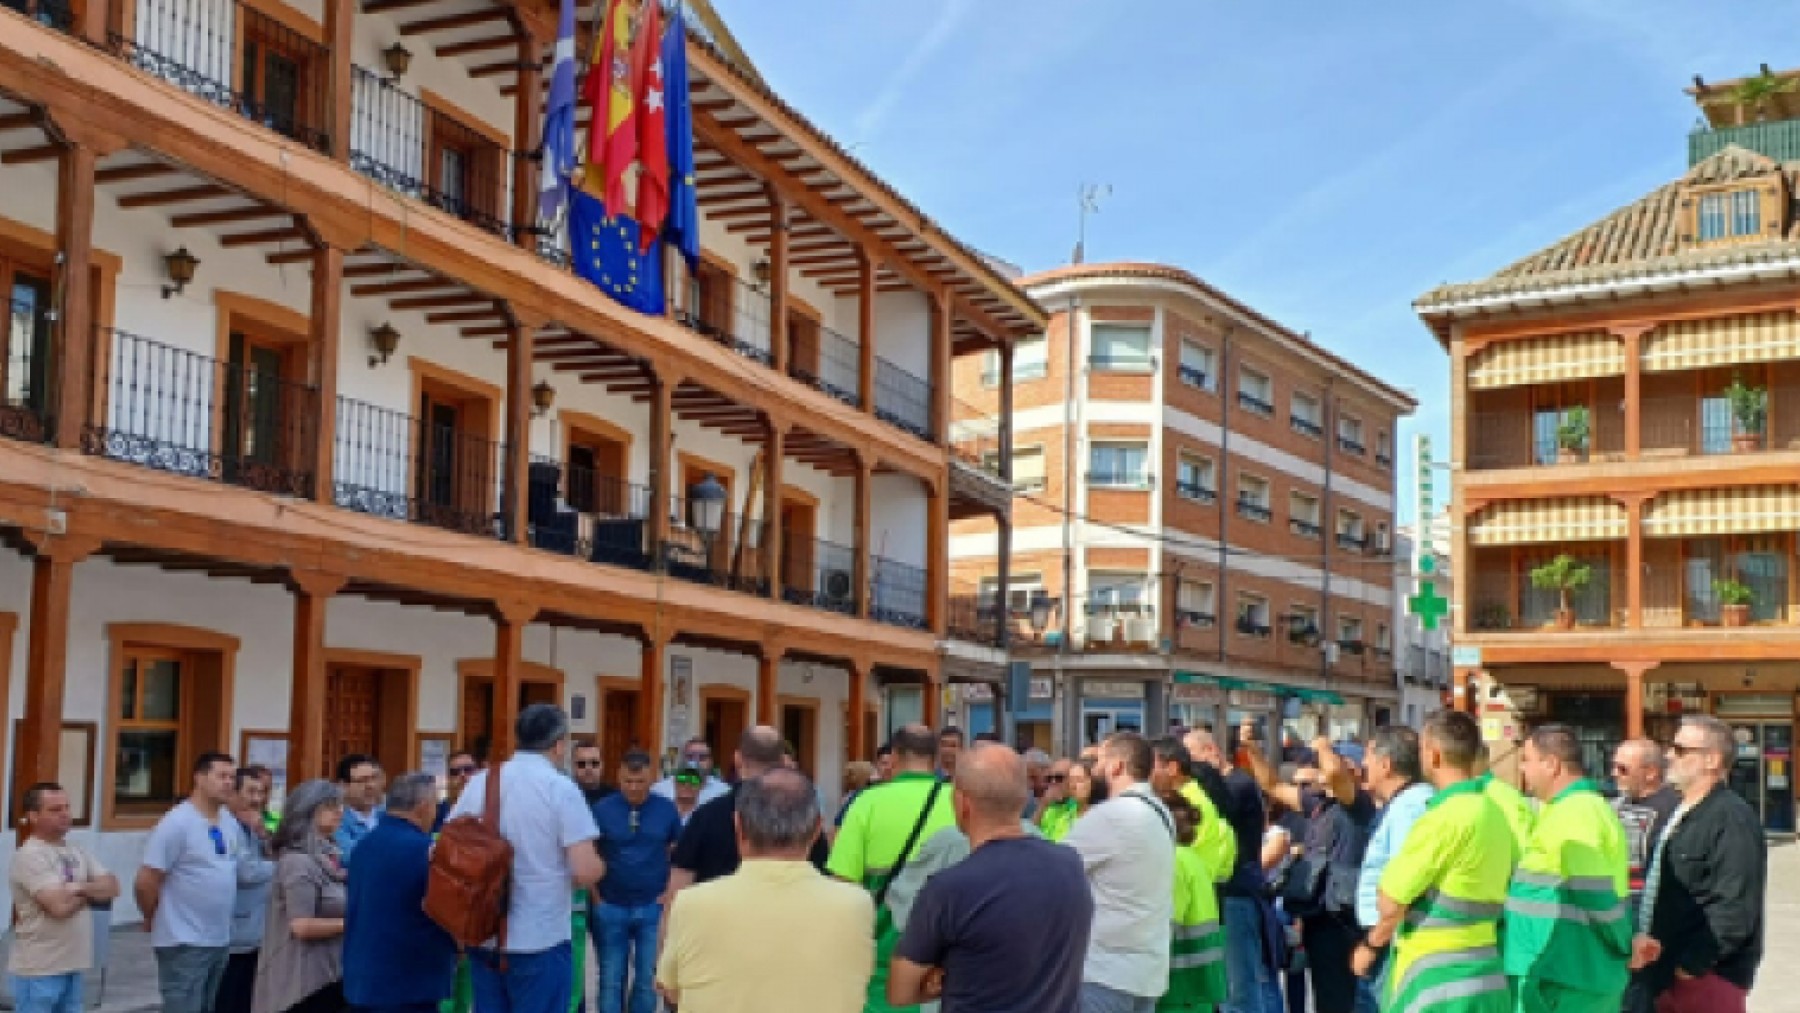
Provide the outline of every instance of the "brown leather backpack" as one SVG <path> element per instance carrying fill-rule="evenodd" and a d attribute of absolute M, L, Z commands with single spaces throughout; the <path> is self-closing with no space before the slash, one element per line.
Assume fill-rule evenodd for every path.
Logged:
<path fill-rule="evenodd" d="M 497 939 L 497 949 L 504 950 L 514 847 L 500 834 L 500 764 L 487 771 L 484 807 L 481 816 L 464 815 L 445 824 L 432 851 L 423 911 L 444 930 L 464 950 Z"/>

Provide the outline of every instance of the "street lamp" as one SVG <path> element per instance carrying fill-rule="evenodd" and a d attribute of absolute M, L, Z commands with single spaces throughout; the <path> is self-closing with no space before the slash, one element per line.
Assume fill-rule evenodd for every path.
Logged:
<path fill-rule="evenodd" d="M 709 539 L 721 530 L 728 490 L 709 472 L 704 474 L 703 479 L 688 488 L 689 525 Z"/>

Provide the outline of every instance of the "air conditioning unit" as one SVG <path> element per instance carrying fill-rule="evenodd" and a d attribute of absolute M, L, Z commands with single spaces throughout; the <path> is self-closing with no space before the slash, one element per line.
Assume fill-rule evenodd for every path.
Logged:
<path fill-rule="evenodd" d="M 830 601 L 847 601 L 853 598 L 853 576 L 850 572 L 838 569 L 828 569 L 821 573 L 821 596 Z"/>
<path fill-rule="evenodd" d="M 1118 627 L 1118 618 L 1113 614 L 1109 612 L 1089 616 L 1087 623 L 1087 640 L 1089 644 L 1110 644 Z"/>

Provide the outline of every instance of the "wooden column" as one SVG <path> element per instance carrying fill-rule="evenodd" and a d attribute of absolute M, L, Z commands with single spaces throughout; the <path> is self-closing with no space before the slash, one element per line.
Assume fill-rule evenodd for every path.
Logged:
<path fill-rule="evenodd" d="M 59 163 L 56 215 L 56 244 L 62 260 L 58 268 L 62 299 L 59 307 L 58 354 L 54 364 L 53 444 L 61 449 L 78 449 L 91 413 L 96 370 L 93 301 L 92 238 L 96 190 L 95 169 L 100 152 L 89 144 L 71 143 L 63 148 Z"/>
<path fill-rule="evenodd" d="M 527 542 L 530 441 L 530 426 L 532 415 L 532 368 L 537 321 L 514 319 L 508 325 L 506 410 L 505 495 L 505 528 L 507 540 L 519 544 Z"/>
<path fill-rule="evenodd" d="M 756 724 L 774 727 L 778 725 L 778 684 L 780 663 L 785 651 L 777 645 L 769 644 L 764 646 L 758 661 L 755 714 Z"/>
<path fill-rule="evenodd" d="M 876 361 L 875 304 L 876 292 L 875 277 L 877 265 L 867 248 L 859 247 L 857 253 L 859 273 L 858 298 L 859 343 L 859 388 L 862 406 L 866 412 L 874 412 L 876 404 Z"/>
<path fill-rule="evenodd" d="M 946 473 L 940 477 L 936 485 L 928 490 L 930 513 L 928 517 L 926 610 L 927 628 L 941 638 L 945 636 L 947 629 L 949 586 L 949 528 L 950 522 L 949 497 L 949 479 Z"/>
<path fill-rule="evenodd" d="M 785 446 L 785 425 L 773 416 L 766 414 L 764 418 L 765 440 L 763 448 L 764 466 L 763 500 L 759 508 L 765 525 L 763 532 L 764 571 L 769 581 L 769 596 L 780 601 L 783 596 L 782 566 L 785 534 L 781 525 Z"/>
<path fill-rule="evenodd" d="M 872 567 L 871 560 L 871 507 L 873 463 L 868 456 L 859 454 L 854 485 L 855 500 L 853 522 L 854 551 L 853 560 L 853 580 L 856 615 L 862 619 L 870 616 Z"/>
<path fill-rule="evenodd" d="M 1659 663 L 1652 661 L 1614 661 L 1611 666 L 1622 672 L 1625 677 L 1625 700 L 1626 738 L 1644 738 L 1644 715 L 1643 680 L 1646 672 L 1658 667 Z"/>
<path fill-rule="evenodd" d="M 1643 536 L 1644 506 L 1649 494 L 1637 493 L 1615 497 L 1626 506 L 1628 515 L 1626 574 L 1627 582 L 1627 627 L 1633 629 L 1642 629 L 1643 586 L 1644 582 Z"/>
<path fill-rule="evenodd" d="M 536 224 L 538 190 L 542 163 L 529 157 L 540 146 L 541 110 L 543 96 L 540 40 L 522 26 L 516 49 L 518 70 L 514 106 L 514 171 L 511 216 L 515 244 L 529 251 L 536 250 L 537 235 L 530 229 Z"/>
<path fill-rule="evenodd" d="M 654 569 L 660 572 L 663 568 L 663 547 L 668 538 L 673 490 L 672 431 L 672 394 L 681 381 L 679 377 L 653 373 L 650 412 L 649 460 L 651 496 L 648 540 Z"/>
<path fill-rule="evenodd" d="M 1012 627 L 1009 612 L 1010 577 L 1011 573 L 1010 562 L 1012 531 L 1010 511 L 996 516 L 997 568 L 998 587 L 995 602 L 998 645 L 1003 650 L 1008 647 Z"/>
<path fill-rule="evenodd" d="M 1013 377 L 1014 343 L 1009 339 L 999 342 L 998 353 L 1000 371 L 999 384 L 999 406 L 998 435 L 1002 478 L 1010 484 L 1013 479 L 1013 418 L 1014 386 Z"/>
<path fill-rule="evenodd" d="M 297 784 L 305 779 L 330 776 L 325 753 L 328 673 L 325 662 L 327 613 L 330 600 L 346 583 L 344 576 L 318 571 L 295 570 L 289 573 L 294 595 L 293 652 L 289 726 L 290 732 L 288 769 L 291 783 Z"/>
<path fill-rule="evenodd" d="M 846 666 L 847 682 L 846 708 L 848 717 L 846 760 L 872 760 L 872 749 L 865 736 L 864 715 L 866 708 L 870 669 L 867 663 L 853 660 Z"/>
<path fill-rule="evenodd" d="M 932 678 L 931 673 L 926 673 L 922 697 L 922 722 L 927 728 L 936 729 L 940 726 L 942 711 L 942 697 L 945 685 Z"/>
<path fill-rule="evenodd" d="M 108 43 L 108 31 L 111 20 L 111 4 L 106 0 L 86 0 L 81 6 L 74 33 L 85 41 L 97 47 L 106 47 Z"/>
<path fill-rule="evenodd" d="M 494 608 L 496 641 L 493 670 L 493 708 L 490 727 L 489 762 L 497 763 L 509 758 L 517 747 L 516 726 L 519 713 L 523 671 L 522 644 L 524 630 L 537 612 L 537 606 L 521 602 L 496 602 Z"/>
<path fill-rule="evenodd" d="M 663 713 L 665 708 L 665 641 L 651 635 L 645 638 L 641 646 L 640 694 L 637 735 L 638 741 L 644 750 L 654 757 L 660 756 L 662 752 Z"/>
<path fill-rule="evenodd" d="M 1625 454 L 1628 460 L 1638 460 L 1641 454 L 1642 432 L 1641 365 L 1642 337 L 1653 328 L 1653 324 L 1615 328 L 1613 333 L 1622 340 L 1625 370 L 1624 376 L 1625 398 L 1624 402 Z"/>
<path fill-rule="evenodd" d="M 1473 712 L 1472 702 L 1470 698 L 1470 689 L 1479 670 L 1473 668 L 1455 667 L 1452 674 L 1453 702 L 1453 709 L 1468 712 Z"/>
<path fill-rule="evenodd" d="M 327 99 L 329 106 L 325 124 L 328 136 L 331 156 L 341 162 L 349 162 L 351 144 L 353 63 L 352 56 L 355 18 L 358 5 L 355 0 L 324 0 L 324 42 L 330 57 L 328 68 Z"/>
<path fill-rule="evenodd" d="M 57 779 L 60 766 L 61 726 L 63 717 L 74 566 L 99 548 L 99 540 L 57 538 L 48 540 L 33 559 L 24 712 L 20 727 L 14 783 L 25 785 Z"/>
<path fill-rule="evenodd" d="M 948 293 L 930 296 L 931 317 L 930 340 L 931 362 L 930 376 L 932 399 L 930 415 L 933 437 L 938 444 L 948 447 L 953 415 L 952 355 L 954 336 L 954 308 Z"/>
<path fill-rule="evenodd" d="M 769 329 L 773 369 L 780 373 L 786 373 L 791 354 L 788 326 L 788 311 L 790 291 L 789 274 L 789 237 L 788 206 L 785 198 L 772 184 L 766 188 L 769 202 L 771 232 L 768 251 L 769 261 Z"/>
<path fill-rule="evenodd" d="M 313 429 L 314 445 L 308 449 L 308 463 L 313 476 L 312 498 L 318 503 L 334 503 L 335 451 L 344 259 L 344 251 L 329 244 L 321 244 L 315 249 L 312 268 L 307 377 L 316 390 L 317 406 Z"/>

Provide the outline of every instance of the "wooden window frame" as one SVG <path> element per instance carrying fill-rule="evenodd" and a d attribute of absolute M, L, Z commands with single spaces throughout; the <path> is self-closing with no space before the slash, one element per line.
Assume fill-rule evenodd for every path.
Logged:
<path fill-rule="evenodd" d="M 211 701 L 199 700 L 200 693 L 185 684 L 188 678 L 209 677 L 202 673 L 185 671 L 177 743 L 176 770 L 178 794 L 176 800 L 186 797 L 188 782 L 184 780 L 196 756 L 209 749 L 230 750 L 236 662 L 241 643 L 239 638 L 196 627 L 162 623 L 120 623 L 107 625 L 109 667 L 102 781 L 99 791 L 102 830 L 131 830 L 152 828 L 169 808 L 164 802 L 132 803 L 122 810 L 117 799 L 115 779 L 119 732 L 125 727 L 119 716 L 125 663 L 135 648 L 194 656 L 213 655 L 218 669 L 209 676 L 218 680 L 218 692 Z M 203 703 L 211 711 L 197 713 Z M 210 742 L 194 741 L 210 736 Z"/>
<path fill-rule="evenodd" d="M 1751 179 L 1738 179 L 1720 183 L 1688 185 L 1682 197 L 1680 211 L 1681 239 L 1684 244 L 1706 248 L 1764 242 L 1784 235 L 1787 227 L 1787 185 L 1778 172 Z M 1733 215 L 1730 206 L 1732 194 L 1754 190 L 1759 196 L 1759 230 L 1753 234 L 1738 235 L 1730 231 Z M 1700 229 L 1701 209 L 1704 199 L 1711 196 L 1723 196 L 1726 201 L 1725 217 L 1727 232 L 1720 237 L 1702 238 Z"/>

